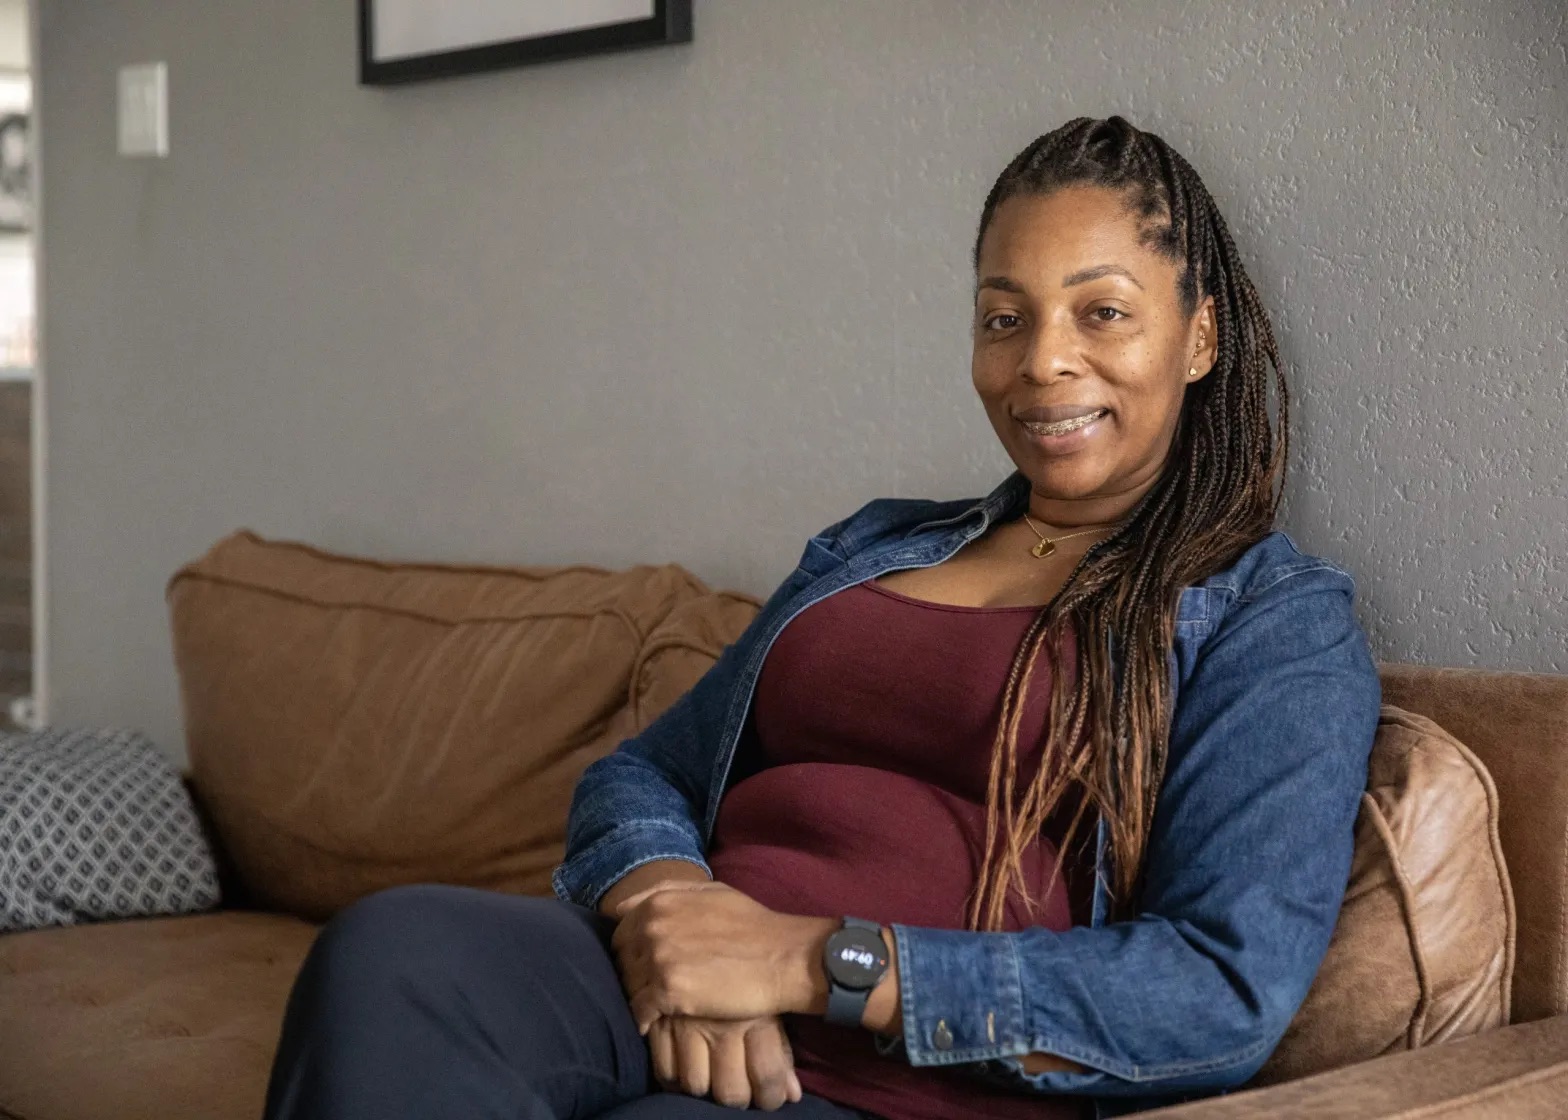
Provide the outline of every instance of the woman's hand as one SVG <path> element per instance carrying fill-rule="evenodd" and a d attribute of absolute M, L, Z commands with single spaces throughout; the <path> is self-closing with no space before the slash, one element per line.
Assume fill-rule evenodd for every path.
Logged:
<path fill-rule="evenodd" d="M 794 1071 L 791 1050 L 781 1021 L 776 1015 L 750 1020 L 720 1020 L 684 1017 L 658 1019 L 646 1032 L 656 1078 L 667 1091 L 682 1091 L 697 1098 L 710 1095 L 719 1104 L 735 1108 L 754 1107 L 768 1112 L 802 1099 L 802 1089 Z"/>
<path fill-rule="evenodd" d="M 683 1017 L 728 1020 L 753 1020 L 788 1012 L 819 1012 L 825 1007 L 827 984 L 820 962 L 823 945 L 838 924 L 830 919 L 798 917 L 772 911 L 738 891 L 717 882 L 655 887 L 622 901 L 612 944 L 634 1018 L 645 1035 L 657 1019 Z"/>

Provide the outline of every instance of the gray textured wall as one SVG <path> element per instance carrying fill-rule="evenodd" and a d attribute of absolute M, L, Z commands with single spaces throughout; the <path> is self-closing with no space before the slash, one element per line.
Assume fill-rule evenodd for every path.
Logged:
<path fill-rule="evenodd" d="M 1357 573 L 1362 614 L 1380 657 L 1566 672 L 1568 519 L 1567 70 L 1562 9 L 1552 0 L 1380 4 L 1297 0 L 1238 3 L 698 2 L 694 44 L 387 90 L 357 87 L 349 0 L 43 0 L 41 16 L 46 280 L 48 655 L 54 719 L 141 725 L 173 747 L 179 720 L 161 590 L 170 571 L 234 525 L 377 555 L 509 562 L 682 562 L 713 583 L 765 593 L 793 566 L 803 537 L 875 495 L 959 496 L 986 492 L 1008 468 L 968 383 L 968 247 L 980 203 L 996 171 L 1026 141 L 1070 116 L 1119 112 L 1168 136 L 1206 176 L 1276 317 L 1296 400 L 1293 480 L 1282 527 Z M 170 63 L 172 157 L 160 163 L 115 158 L 113 98 L 117 66 L 157 58 Z"/>

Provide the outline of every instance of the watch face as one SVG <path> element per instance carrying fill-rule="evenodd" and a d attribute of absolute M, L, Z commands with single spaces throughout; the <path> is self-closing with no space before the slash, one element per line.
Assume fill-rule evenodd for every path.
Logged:
<path fill-rule="evenodd" d="M 825 951 L 825 967 L 831 979 L 840 986 L 853 990 L 865 990 L 875 986 L 887 970 L 888 962 L 886 945 L 879 933 L 867 930 L 851 928 L 837 930 L 828 940 Z"/>

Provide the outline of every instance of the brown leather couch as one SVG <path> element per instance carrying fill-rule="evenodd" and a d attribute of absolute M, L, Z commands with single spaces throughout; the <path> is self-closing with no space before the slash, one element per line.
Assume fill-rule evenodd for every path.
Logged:
<path fill-rule="evenodd" d="M 755 598 L 711 590 L 677 565 L 509 569 L 374 563 L 237 533 L 176 575 L 168 588 L 191 762 L 187 778 L 223 851 L 226 907 L 214 913 L 43 930 L 0 937 L 0 1116 L 24 1120 L 232 1120 L 258 1116 L 283 1002 L 319 923 L 351 899 L 395 882 L 450 881 L 509 891 L 547 893 L 572 782 L 583 767 L 654 717 L 693 682 L 756 612 Z M 1164 1118 L 1568 1118 L 1568 677 L 1390 664 L 1381 665 L 1386 707 L 1345 916 L 1312 996 L 1256 1088 L 1147 1114 Z"/>

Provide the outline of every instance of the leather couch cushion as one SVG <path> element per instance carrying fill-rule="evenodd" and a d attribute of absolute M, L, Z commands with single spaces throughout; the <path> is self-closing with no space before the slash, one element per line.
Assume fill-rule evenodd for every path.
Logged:
<path fill-rule="evenodd" d="M 99 923 L 0 936 L 0 1114 L 33 1120 L 163 1120 L 198 1116 L 222 1120 L 259 1117 L 288 992 L 317 927 L 292 917 L 235 911 L 216 914 Z"/>
<path fill-rule="evenodd" d="M 1331 944 L 1306 1001 L 1255 1083 L 1262 1084 L 1295 1078 L 1385 1054 L 1475 1034 L 1509 1022 L 1509 985 L 1514 947 L 1514 909 L 1498 833 L 1498 797 L 1486 769 L 1465 746 L 1430 719 L 1384 703 L 1370 760 L 1368 788 L 1363 797 L 1350 882 Z"/>
<path fill-rule="evenodd" d="M 1511 672 L 1393 663 L 1380 665 L 1384 700 L 1432 718 L 1463 741 L 1480 757 L 1497 788 L 1502 810 L 1500 835 L 1518 912 L 1518 943 L 1510 1007 L 1515 1023 L 1568 1013 L 1568 675 Z"/>
<path fill-rule="evenodd" d="M 240 531 L 173 576 L 168 591 L 193 784 L 229 859 L 256 906 L 321 920 L 367 892 L 407 882 L 438 881 L 523 893 L 550 894 L 549 873 L 560 858 L 571 788 L 584 768 L 632 732 L 632 673 L 647 636 L 679 602 L 708 593 L 702 583 L 677 565 L 639 566 L 618 573 L 585 566 L 512 569 L 381 563 L 345 557 Z"/>

